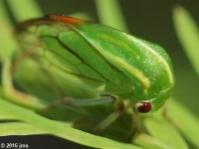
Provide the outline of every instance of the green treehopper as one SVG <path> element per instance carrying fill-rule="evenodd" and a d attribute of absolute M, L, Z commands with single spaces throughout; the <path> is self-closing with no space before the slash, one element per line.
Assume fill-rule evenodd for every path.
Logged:
<path fill-rule="evenodd" d="M 160 108 L 169 96 L 174 84 L 174 76 L 171 61 L 165 50 L 156 44 L 135 37 L 113 28 L 103 25 L 95 24 L 91 22 L 69 17 L 54 15 L 46 16 L 48 17 L 29 20 L 18 25 L 16 30 L 18 39 L 23 47 L 20 55 L 16 62 L 14 72 L 19 75 L 15 75 L 20 77 L 20 70 L 25 69 L 25 71 L 33 71 L 35 63 L 43 72 L 51 85 L 42 87 L 50 92 L 51 88 L 56 88 L 56 94 L 59 94 L 59 97 L 69 97 L 73 98 L 74 103 L 82 105 L 91 104 L 103 104 L 108 102 L 117 101 L 122 102 L 127 101 L 132 109 L 143 113 Z M 28 64 L 23 62 L 28 60 Z M 52 96 L 53 99 L 57 96 Z"/>

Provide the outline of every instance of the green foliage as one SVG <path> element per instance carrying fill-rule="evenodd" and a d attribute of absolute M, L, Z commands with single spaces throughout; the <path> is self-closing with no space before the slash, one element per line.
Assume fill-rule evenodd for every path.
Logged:
<path fill-rule="evenodd" d="M 175 149 L 179 148 L 184 149 L 188 148 L 188 147 L 185 141 L 181 136 L 174 126 L 165 119 L 162 117 L 154 115 L 154 116 L 149 117 L 144 119 L 144 124 L 146 128 L 149 132 L 154 138 L 158 138 L 159 141 L 164 142 L 164 145 L 165 143 L 167 147 L 165 148 L 171 149 Z"/>
<path fill-rule="evenodd" d="M 2 121 L 0 124 L 0 136 L 15 135 L 48 134 L 52 135 L 84 145 L 97 148 L 132 149 L 146 148 L 147 149 L 181 149 L 188 148 L 187 142 L 192 144 L 199 149 L 198 137 L 199 139 L 199 121 L 197 117 L 174 99 L 170 100 L 166 105 L 165 109 L 151 114 L 141 115 L 140 121 L 142 132 L 137 134 L 133 137 L 128 138 L 134 128 L 135 123 L 131 122 L 131 113 L 128 111 L 125 112 L 123 117 L 120 118 L 99 136 L 89 133 L 88 132 L 93 132 L 88 127 L 96 125 L 114 110 L 114 106 L 108 105 L 105 107 L 94 107 L 83 109 L 85 108 L 77 107 L 73 108 L 64 106 L 57 108 L 53 108 L 46 112 L 42 111 L 35 112 L 34 110 L 41 110 L 41 108 L 46 106 L 48 97 L 50 97 L 47 90 L 42 91 L 41 89 L 32 90 L 30 85 L 34 82 L 38 88 L 40 81 L 49 82 L 49 80 L 45 80 L 45 77 L 40 74 L 39 69 L 35 69 L 34 75 L 37 77 L 31 78 L 28 73 L 22 77 L 29 81 L 29 83 L 26 87 L 29 93 L 36 93 L 41 99 L 36 98 L 30 94 L 30 96 L 23 96 L 24 98 L 18 98 L 13 92 L 11 76 L 8 67 L 10 64 L 10 59 L 14 51 L 18 48 L 16 42 L 12 36 L 13 27 L 9 20 L 6 12 L 3 6 L 3 0 L 0 0 L 0 29 L 4 34 L 0 34 L 0 48 L 1 64 L 3 65 L 2 82 L 0 90 L 0 120 Z M 175 16 L 176 24 L 179 36 L 183 44 L 188 51 L 189 59 L 193 59 L 194 55 L 197 56 L 198 51 L 195 50 L 198 44 L 198 35 L 192 20 L 188 19 L 189 17 L 183 9 L 178 9 Z M 104 24 L 107 24 L 111 26 L 111 22 L 117 27 L 124 30 L 127 30 L 118 6 L 117 1 L 103 1 L 104 5 L 100 4 L 100 0 L 97 2 L 99 13 Z M 39 16 L 42 14 L 37 5 L 33 0 L 21 0 L 19 5 L 19 1 L 9 0 L 9 4 L 12 8 L 17 20 L 23 20 Z M 106 17 L 103 13 L 107 13 L 113 15 L 112 10 L 117 14 L 116 17 L 103 18 Z M 194 67 L 198 70 L 198 62 L 193 60 Z M 35 67 L 34 63 L 30 61 L 27 66 Z M 103 12 L 102 6 L 108 6 L 107 10 Z M 27 9 L 31 10 L 27 14 L 21 11 Z M 182 24 L 187 24 L 188 32 L 187 31 Z M 191 41 L 187 36 L 191 32 Z M 178 20 L 178 14 L 180 14 L 180 18 Z M 112 18 L 115 21 L 110 21 Z M 77 118 L 74 123 L 74 118 Z M 86 132 L 81 130 L 86 130 Z"/>
<path fill-rule="evenodd" d="M 197 116 L 186 109 L 184 106 L 177 102 L 176 103 L 175 99 L 174 99 L 169 101 L 168 111 L 168 117 L 171 123 L 173 123 L 174 126 L 179 129 L 180 132 L 190 141 L 196 146 L 199 147 L 198 136 L 199 138 L 199 129 L 198 124 L 199 126 L 199 120 Z"/>
<path fill-rule="evenodd" d="M 7 0 L 8 4 L 9 4 L 10 8 L 12 11 L 13 14 L 14 12 L 15 18 L 18 22 L 26 20 L 30 18 L 32 18 L 41 17 L 43 14 L 39 7 L 35 1 L 36 0 L 23 0 L 17 1 Z M 24 11 L 25 10 L 27 11 Z"/>
<path fill-rule="evenodd" d="M 199 48 L 199 30 L 198 26 L 189 13 L 182 7 L 176 7 L 174 10 L 174 14 L 173 16 L 176 32 L 181 43 L 184 48 L 185 52 L 186 52 L 188 57 L 197 73 L 199 74 L 199 58 L 198 60 L 199 51 L 198 46 Z"/>
<path fill-rule="evenodd" d="M 12 35 L 13 35 L 12 33 L 13 29 L 11 24 L 10 23 L 10 19 L 9 21 L 8 16 L 4 7 L 3 6 L 3 0 L 1 0 L 0 3 L 0 32 L 3 34 L 0 37 L 1 44 L 0 47 L 1 47 L 0 54 L 0 59 L 1 61 L 6 59 L 9 58 L 12 53 L 15 48 L 16 50 L 16 44 L 15 40 L 14 40 Z"/>
<path fill-rule="evenodd" d="M 3 115 L 7 115 L 14 120 L 23 121 L 24 123 L 21 122 L 15 123 L 16 125 L 14 126 L 14 123 L 7 124 L 3 123 L 1 128 L 0 129 L 0 133 L 8 135 L 13 134 L 13 135 L 18 133 L 20 135 L 34 134 L 38 133 L 41 134 L 41 133 L 54 135 L 71 141 L 89 146 L 93 147 L 106 148 L 128 148 L 138 149 L 140 148 L 133 145 L 122 143 L 117 142 L 106 138 L 104 138 L 90 134 L 87 133 L 73 128 L 69 124 L 51 120 L 34 113 L 33 111 L 17 106 L 8 102 L 1 98 L 0 103 L 0 114 Z M 21 129 L 20 126 L 25 126 Z M 2 128 L 7 128 L 7 132 L 5 129 Z"/>
<path fill-rule="evenodd" d="M 117 0 L 96 0 L 96 4 L 98 15 L 100 18 L 101 23 L 106 25 L 111 26 L 115 28 L 119 29 L 123 31 L 128 31 L 127 24 L 126 26 L 125 21 L 120 8 L 119 1 Z"/>

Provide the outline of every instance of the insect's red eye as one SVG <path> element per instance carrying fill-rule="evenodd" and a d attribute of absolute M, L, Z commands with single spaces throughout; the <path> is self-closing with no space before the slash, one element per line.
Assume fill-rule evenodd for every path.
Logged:
<path fill-rule="evenodd" d="M 139 112 L 143 113 L 147 113 L 147 112 L 151 111 L 152 107 L 152 106 L 151 102 L 147 101 L 144 101 L 136 103 L 136 107 L 138 111 Z"/>

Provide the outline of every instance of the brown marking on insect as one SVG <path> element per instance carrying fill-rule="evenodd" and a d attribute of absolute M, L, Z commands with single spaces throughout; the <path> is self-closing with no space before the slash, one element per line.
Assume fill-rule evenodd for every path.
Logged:
<path fill-rule="evenodd" d="M 55 21 L 62 22 L 68 24 L 77 24 L 85 22 L 81 20 L 76 18 L 69 17 L 67 16 L 68 17 L 61 15 L 49 15 L 48 18 Z"/>
<path fill-rule="evenodd" d="M 148 112 L 151 111 L 152 107 L 152 105 L 150 101 L 143 101 L 136 103 L 136 105 L 135 105 L 137 110 L 139 111 L 137 112 L 146 113 Z"/>
<path fill-rule="evenodd" d="M 117 109 L 119 113 L 123 113 L 124 112 L 126 107 L 125 106 L 123 102 L 121 102 L 120 104 L 119 102 Z"/>

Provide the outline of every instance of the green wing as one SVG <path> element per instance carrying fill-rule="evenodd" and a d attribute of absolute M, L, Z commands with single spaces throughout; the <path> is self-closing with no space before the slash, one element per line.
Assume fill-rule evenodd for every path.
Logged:
<path fill-rule="evenodd" d="M 38 65 L 38 69 L 42 69 L 43 74 L 49 77 L 52 84 L 56 86 L 56 84 L 66 92 L 72 92 L 70 83 L 76 91 L 72 96 L 77 96 L 88 93 L 92 92 L 92 95 L 103 93 L 127 95 L 129 94 L 131 89 L 129 85 L 129 79 L 125 76 L 123 74 L 120 69 L 119 69 L 109 62 L 107 58 L 102 55 L 96 48 L 95 45 L 90 44 L 86 39 L 77 32 L 74 28 L 79 26 L 73 26 L 73 28 L 71 24 L 64 24 L 60 22 L 50 21 L 51 20 L 45 21 L 41 19 L 37 19 L 37 20 L 26 22 L 22 24 L 17 28 L 18 34 L 18 38 L 25 47 L 23 53 L 26 53 L 27 49 L 33 48 L 34 49 L 32 53 L 28 58 L 31 58 Z M 30 69 L 27 65 L 26 69 Z"/>

